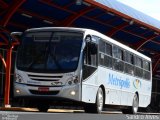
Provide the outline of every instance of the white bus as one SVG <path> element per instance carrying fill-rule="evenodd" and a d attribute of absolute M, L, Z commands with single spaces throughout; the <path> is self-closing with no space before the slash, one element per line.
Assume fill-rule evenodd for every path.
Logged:
<path fill-rule="evenodd" d="M 46 28 L 35 28 L 26 30 L 21 37 L 21 44 L 18 49 L 15 72 L 14 92 L 14 96 L 24 100 L 30 104 L 34 104 L 41 111 L 47 111 L 51 104 L 54 103 L 58 106 L 58 102 L 65 104 L 73 103 L 73 105 L 83 105 L 85 112 L 94 113 L 101 113 L 104 107 L 117 107 L 121 109 L 123 113 L 137 113 L 139 107 L 146 107 L 150 104 L 151 98 L 152 78 L 151 59 L 144 55 L 112 39 L 94 30 L 78 28 L 58 27 L 48 27 Z"/>

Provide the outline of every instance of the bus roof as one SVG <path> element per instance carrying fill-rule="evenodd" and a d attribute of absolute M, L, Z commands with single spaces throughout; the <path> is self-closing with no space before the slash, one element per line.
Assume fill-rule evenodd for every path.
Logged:
<path fill-rule="evenodd" d="M 27 29 L 26 32 L 30 32 L 31 30 L 31 32 L 38 31 L 47 31 L 60 30 L 67 30 L 80 31 L 85 32 L 87 30 L 91 30 L 89 29 L 81 28 L 67 27 L 42 27 L 38 28 L 35 28 Z"/>
<path fill-rule="evenodd" d="M 85 32 L 85 34 L 95 35 L 96 36 L 100 37 L 105 40 L 108 40 L 109 42 L 114 44 L 118 46 L 131 52 L 132 53 L 137 55 L 149 61 L 151 61 L 151 58 L 150 58 L 139 52 L 119 42 L 101 33 L 91 29 L 80 28 L 68 27 L 40 27 L 42 28 L 37 28 L 27 29 L 26 32 L 30 32 L 41 31 L 48 31 L 59 30 L 63 30 L 78 31 Z"/>

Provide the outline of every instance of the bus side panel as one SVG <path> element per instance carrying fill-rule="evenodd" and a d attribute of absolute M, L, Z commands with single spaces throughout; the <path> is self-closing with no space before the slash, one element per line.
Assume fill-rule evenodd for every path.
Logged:
<path fill-rule="evenodd" d="M 101 66 L 99 66 L 98 69 L 98 74 L 99 78 L 98 76 L 99 81 L 103 86 L 104 84 L 105 90 L 105 104 L 107 104 L 120 105 L 120 101 L 121 91 L 119 87 L 118 89 L 116 85 L 111 85 L 112 83 L 110 85 L 111 80 L 110 82 L 110 74 L 116 74 L 118 73 L 113 73 L 115 72 L 111 70 Z"/>
<path fill-rule="evenodd" d="M 96 101 L 96 97 L 97 91 L 99 87 L 98 81 L 98 77 L 97 70 L 96 72 L 82 82 L 82 102 L 91 103 L 95 103 Z"/>
<path fill-rule="evenodd" d="M 143 80 L 140 78 L 126 74 L 125 74 L 121 72 L 111 70 L 113 69 L 108 69 L 104 67 L 99 66 L 98 68 L 98 72 L 95 73 L 82 83 L 82 101 L 85 102 L 91 103 L 95 103 L 96 96 L 98 87 L 101 85 L 104 85 L 105 89 L 105 104 L 118 105 L 128 106 L 132 106 L 133 100 L 133 98 L 136 92 L 138 93 L 139 99 L 139 107 L 146 107 L 148 106 L 150 102 L 151 86 L 152 81 Z"/>
<path fill-rule="evenodd" d="M 121 105 L 124 106 L 132 106 L 133 96 L 134 98 L 134 93 L 132 93 L 128 91 L 122 91 L 121 100 Z"/>
<path fill-rule="evenodd" d="M 138 90 L 137 90 L 133 87 L 133 82 L 135 78 L 132 76 L 128 74 L 119 73 L 123 76 L 124 76 L 124 80 L 128 80 L 129 82 L 128 86 L 126 86 L 122 87 L 121 96 L 121 105 L 124 106 L 132 106 L 134 94 L 136 93 L 136 90 L 138 92 Z"/>
<path fill-rule="evenodd" d="M 140 78 L 134 76 L 128 75 L 130 74 L 125 74 L 121 72 L 115 71 L 111 69 L 106 69 L 108 68 L 99 66 L 98 69 L 98 82 L 99 84 L 103 84 L 105 87 L 105 96 L 106 96 L 105 100 L 105 104 L 121 105 L 126 106 L 132 106 L 133 100 L 133 98 L 136 92 L 138 93 L 139 99 L 139 106 L 142 107 L 146 107 L 150 103 L 151 85 L 151 81 L 143 80 Z"/>
<path fill-rule="evenodd" d="M 147 107 L 150 103 L 151 86 L 151 81 L 143 80 L 140 78 L 127 75 L 130 80 L 130 89 L 126 90 L 122 89 L 121 101 L 121 105 L 127 105 L 132 106 L 133 102 L 133 98 L 136 92 L 137 94 L 138 92 L 139 102 L 139 107 Z"/>
<path fill-rule="evenodd" d="M 146 107 L 150 104 L 151 94 L 151 87 L 152 81 L 142 80 L 140 81 L 142 81 L 141 84 L 141 88 L 139 90 L 139 106 L 142 107 Z"/>

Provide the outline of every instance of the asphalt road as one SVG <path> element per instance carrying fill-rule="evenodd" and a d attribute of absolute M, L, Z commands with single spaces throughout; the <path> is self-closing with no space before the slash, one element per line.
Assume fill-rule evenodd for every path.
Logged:
<path fill-rule="evenodd" d="M 66 112 L 60 111 L 62 112 L 52 112 L 50 111 L 46 113 L 44 113 L 36 111 L 27 112 L 15 111 L 0 111 L 0 120 L 160 120 L 160 114 L 146 114 L 142 113 L 137 115 L 125 115 L 117 112 L 105 112 L 102 114 L 87 114 L 83 112 L 72 112 L 70 111 Z"/>

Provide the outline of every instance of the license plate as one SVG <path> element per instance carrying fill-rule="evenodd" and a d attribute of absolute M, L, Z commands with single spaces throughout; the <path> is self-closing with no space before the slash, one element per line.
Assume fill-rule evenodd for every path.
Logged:
<path fill-rule="evenodd" d="M 49 88 L 47 87 L 40 87 L 39 86 L 38 91 L 43 92 L 48 92 L 49 90 Z"/>

